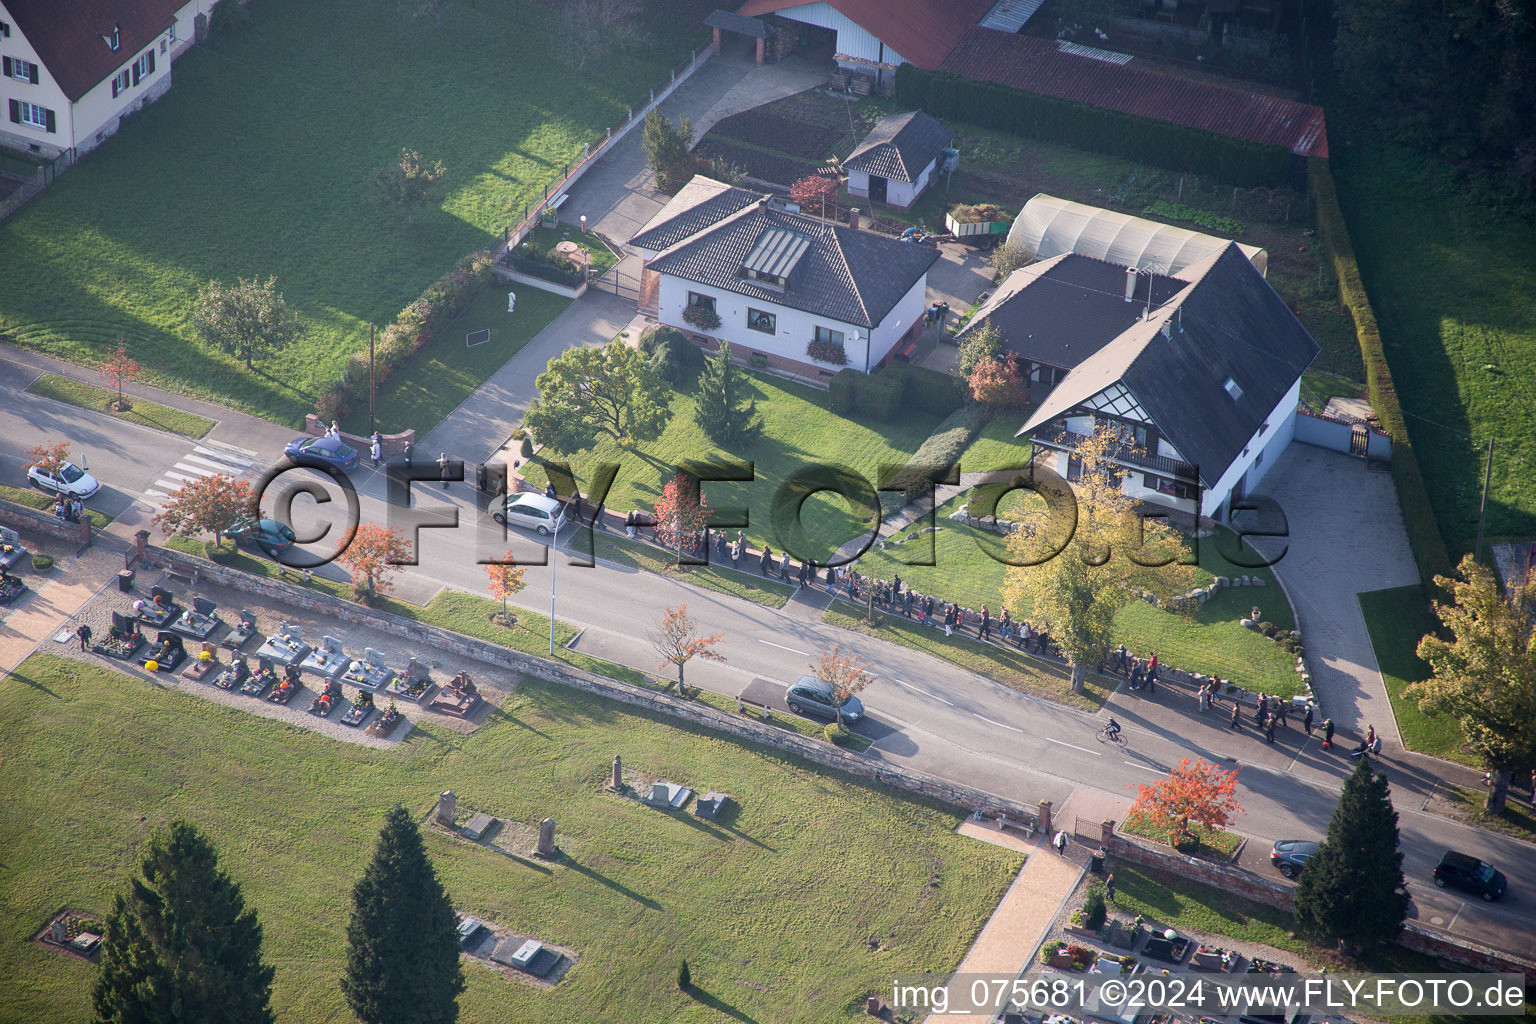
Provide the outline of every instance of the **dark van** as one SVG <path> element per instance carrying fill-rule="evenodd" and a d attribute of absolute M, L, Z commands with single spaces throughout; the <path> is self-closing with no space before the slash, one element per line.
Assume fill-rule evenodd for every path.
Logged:
<path fill-rule="evenodd" d="M 1474 857 L 1448 850 L 1433 871 L 1434 882 L 1440 887 L 1453 887 L 1474 893 L 1486 901 L 1491 901 L 1502 895 L 1507 887 L 1507 878 L 1503 873 Z"/>

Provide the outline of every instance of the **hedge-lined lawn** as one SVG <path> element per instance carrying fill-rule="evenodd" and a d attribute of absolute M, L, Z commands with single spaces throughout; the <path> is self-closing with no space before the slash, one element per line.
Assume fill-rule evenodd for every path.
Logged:
<path fill-rule="evenodd" d="M 287 423 L 299 421 L 321 389 L 339 376 L 348 353 L 366 349 L 369 323 L 383 327 L 461 257 L 492 244 L 573 158 L 705 39 L 692 3 L 649 2 L 650 46 L 592 61 L 579 76 L 555 31 L 553 9 L 537 3 L 445 4 L 442 29 L 372 0 L 269 0 L 251 7 L 253 24 L 241 31 L 217 34 L 176 62 L 174 88 L 0 228 L 0 333 L 20 345 L 79 362 L 93 362 L 122 334 L 154 382 Z M 197 342 L 189 320 L 198 287 L 209 280 L 271 275 L 310 327 L 303 340 L 260 361 L 254 373 Z M 375 206 L 366 178 L 396 157 L 404 145 L 447 167 L 437 195 L 407 227 L 403 214 Z"/>
<path fill-rule="evenodd" d="M 91 966 L 25 941 L 62 904 L 103 913 L 133 867 L 136 847 L 162 821 L 185 815 L 207 831 L 264 927 L 264 956 L 276 967 L 273 1007 L 284 1021 L 329 1021 L 350 1017 L 337 982 L 344 965 L 348 892 L 370 857 L 384 811 L 398 800 L 423 820 L 442 789 L 453 788 L 462 806 L 521 823 L 555 816 L 563 862 L 543 869 L 429 830 L 426 845 L 451 897 L 462 910 L 576 950 L 581 959 L 554 991 L 542 991 L 466 962 L 462 1019 L 549 1022 L 589 1019 L 821 1022 L 861 1018 L 863 996 L 886 985 L 892 971 L 954 970 L 1016 872 L 1020 855 L 955 835 L 956 814 L 891 797 L 882 791 L 572 690 L 528 680 L 471 736 L 428 725 L 391 750 L 368 749 L 129 678 L 102 666 L 37 655 L 0 687 L 0 717 L 11 775 L 24 780 L 0 806 L 0 848 L 7 850 L 0 890 L 0 976 L 26 981 L 0 988 L 0 1018 L 43 1022 L 79 1020 L 88 1015 Z M 737 794 L 739 814 L 713 825 L 655 811 L 603 791 L 613 754 L 629 769 Z M 684 996 L 674 985 L 679 960 L 687 958 L 700 996 Z"/>
<path fill-rule="evenodd" d="M 548 455 L 552 460 L 568 462 L 585 494 L 598 465 L 616 463 L 620 470 L 606 501 L 608 510 L 622 515 L 632 509 L 650 510 L 680 463 L 714 459 L 744 460 L 755 465 L 754 481 L 706 483 L 705 491 L 712 508 L 720 513 L 733 508 L 747 510 L 750 525 L 745 530 L 751 548 L 769 544 L 778 556 L 794 524 L 788 511 L 775 509 L 775 497 L 790 474 L 815 467 L 858 475 L 873 489 L 883 467 L 904 465 L 941 419 L 937 415 L 918 412 L 904 413 L 898 423 L 886 423 L 858 416 L 843 417 L 829 411 L 827 392 L 768 376 L 748 372 L 747 377 L 764 428 L 759 438 L 749 445 L 730 452 L 713 443 L 694 422 L 695 381 L 689 378 L 673 391 L 670 423 L 658 440 L 641 444 L 638 452 L 622 448 L 608 438 L 591 451 L 571 457 Z M 800 517 L 813 558 L 824 559 L 843 542 L 874 527 L 866 509 L 852 509 L 844 499 L 825 491 L 805 501 Z M 542 453 L 525 466 L 527 480 L 542 489 L 546 481 Z"/>
<path fill-rule="evenodd" d="M 1415 652 L 1422 637 L 1439 629 L 1439 623 L 1429 607 L 1429 598 L 1422 586 L 1414 586 L 1362 593 L 1357 596 L 1361 610 L 1404 744 L 1410 749 L 1476 766 L 1477 760 L 1463 751 L 1466 740 L 1459 723 L 1447 716 L 1427 714 L 1419 709 L 1417 702 L 1404 694 L 1408 685 L 1429 678 L 1430 668 Z"/>
<path fill-rule="evenodd" d="M 109 406 L 118 398 L 113 391 L 54 374 L 43 374 L 26 388 L 29 392 L 145 426 L 199 440 L 215 425 L 213 420 L 143 399 L 129 399 L 129 410 L 119 412 Z"/>
<path fill-rule="evenodd" d="M 439 334 L 437 340 L 412 356 L 380 389 L 376 401 L 377 427 L 386 434 L 415 427 L 421 439 L 570 305 L 570 299 L 530 287 L 517 286 L 517 310 L 508 315 L 505 285 L 494 278 L 478 298 Z M 343 418 L 342 429 L 365 436 L 369 433 L 368 407 L 362 400 Z M 491 331 L 490 341 L 468 347 L 466 335 L 486 328 Z"/>
<path fill-rule="evenodd" d="M 1523 537 L 1536 533 L 1536 236 L 1527 220 L 1478 202 L 1434 159 L 1371 143 L 1341 151 L 1335 165 L 1339 196 L 1382 334 L 1387 357 L 1426 486 L 1452 558 L 1469 550 L 1475 540 L 1488 439 L 1496 442 L 1485 535 Z"/>

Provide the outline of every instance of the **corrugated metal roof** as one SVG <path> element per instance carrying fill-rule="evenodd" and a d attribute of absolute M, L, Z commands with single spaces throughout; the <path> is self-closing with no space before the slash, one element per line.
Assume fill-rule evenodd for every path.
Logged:
<path fill-rule="evenodd" d="M 704 23 L 707 27 L 718 28 L 754 38 L 767 38 L 767 26 L 757 18 L 743 16 L 733 12 L 717 9 L 706 18 Z"/>
<path fill-rule="evenodd" d="M 1250 141 L 1282 145 L 1298 155 L 1328 157 L 1324 111 L 1317 106 L 1137 68 L 1134 62 L 1121 66 L 1063 53 L 1055 42 L 978 27 L 968 32 L 943 63 L 941 70 L 960 76 L 1178 124 Z"/>
<path fill-rule="evenodd" d="M 828 4 L 871 34 L 915 66 L 928 70 L 936 70 L 967 31 L 977 24 L 995 0 L 825 0 Z M 820 0 L 748 0 L 736 12 L 747 17 L 779 12 L 790 19 L 795 17 L 793 8 L 805 6 Z"/>
<path fill-rule="evenodd" d="M 1018 32 L 1037 11 L 1044 0 L 999 0 L 982 20 L 979 25 L 1005 32 Z"/>
<path fill-rule="evenodd" d="M 786 279 L 793 273 L 795 267 L 810 245 L 809 239 L 788 229 L 776 228 L 764 231 L 743 261 L 742 268 L 758 273 Z"/>

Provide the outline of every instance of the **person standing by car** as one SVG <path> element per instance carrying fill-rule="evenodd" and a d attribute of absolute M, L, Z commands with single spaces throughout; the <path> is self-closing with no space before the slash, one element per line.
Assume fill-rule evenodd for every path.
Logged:
<path fill-rule="evenodd" d="M 379 434 L 376 430 L 372 435 L 370 441 L 370 451 L 373 467 L 377 468 L 381 460 L 382 450 L 381 439 Z"/>

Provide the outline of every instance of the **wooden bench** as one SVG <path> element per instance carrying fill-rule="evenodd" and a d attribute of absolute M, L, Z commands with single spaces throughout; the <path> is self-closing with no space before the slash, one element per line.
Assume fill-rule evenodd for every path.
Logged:
<path fill-rule="evenodd" d="M 773 716 L 773 708 L 768 704 L 737 696 L 738 712 L 745 714 L 746 707 L 751 707 L 759 709 L 762 713 L 765 719 L 771 719 Z"/>
<path fill-rule="evenodd" d="M 918 345 L 917 341 L 914 340 L 901 349 L 898 354 L 899 358 L 910 360 L 911 356 L 916 352 Z"/>
<path fill-rule="evenodd" d="M 999 814 L 997 818 L 997 827 L 999 831 L 1005 831 L 1011 828 L 1028 836 L 1035 834 L 1036 828 L 1034 822 L 1013 819 L 1003 814 Z"/>

